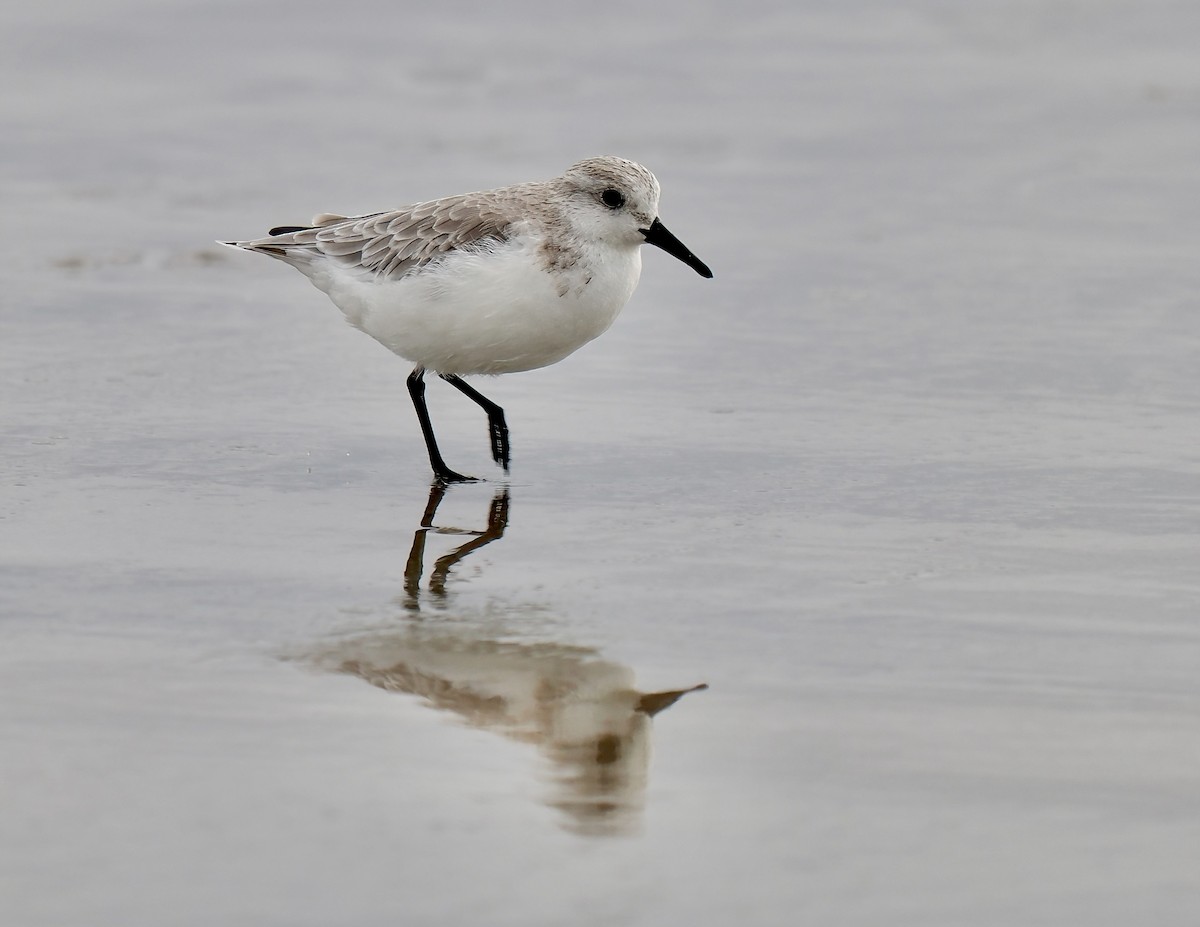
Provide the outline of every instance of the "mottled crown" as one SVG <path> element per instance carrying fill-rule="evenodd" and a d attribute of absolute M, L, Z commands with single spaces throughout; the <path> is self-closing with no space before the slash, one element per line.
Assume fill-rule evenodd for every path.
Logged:
<path fill-rule="evenodd" d="M 644 205 L 649 214 L 649 218 L 653 219 L 656 213 L 660 194 L 660 186 L 654 174 L 638 163 L 613 156 L 607 156 L 582 160 L 574 164 L 564 173 L 563 178 L 581 189 L 598 192 L 607 187 L 618 188 L 634 204 Z"/>

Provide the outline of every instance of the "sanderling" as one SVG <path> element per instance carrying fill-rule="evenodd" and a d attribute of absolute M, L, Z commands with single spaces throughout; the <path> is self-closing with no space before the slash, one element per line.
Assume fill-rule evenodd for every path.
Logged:
<path fill-rule="evenodd" d="M 511 456 L 504 410 L 461 379 L 465 375 L 519 372 L 554 364 L 607 330 L 630 298 L 641 273 L 640 244 L 650 242 L 709 278 L 713 275 L 658 219 L 659 183 L 642 165 L 612 156 L 579 161 L 554 179 L 450 197 L 365 216 L 317 215 L 310 226 L 276 226 L 265 239 L 221 243 L 265 254 L 291 264 L 327 295 L 352 324 L 415 365 L 407 382 L 436 478 L 447 483 L 472 479 L 448 468 L 438 448 L 424 397 L 426 370 L 436 374 L 478 404 L 487 413 L 493 458 L 507 473 Z"/>

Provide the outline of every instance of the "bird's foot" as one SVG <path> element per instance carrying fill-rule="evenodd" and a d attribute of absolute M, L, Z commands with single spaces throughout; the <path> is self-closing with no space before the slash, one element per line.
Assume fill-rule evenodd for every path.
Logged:
<path fill-rule="evenodd" d="M 464 475 L 443 466 L 434 470 L 436 482 L 443 484 L 462 483 L 475 482 L 479 481 L 479 477 Z"/>
<path fill-rule="evenodd" d="M 509 472 L 510 452 L 509 433 L 503 417 L 489 417 L 489 427 L 493 460 L 502 467 L 506 474 Z"/>

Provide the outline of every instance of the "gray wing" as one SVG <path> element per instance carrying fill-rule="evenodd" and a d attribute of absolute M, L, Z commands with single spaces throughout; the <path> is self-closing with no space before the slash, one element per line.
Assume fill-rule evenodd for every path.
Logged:
<path fill-rule="evenodd" d="M 297 265 L 308 263 L 320 255 L 371 277 L 396 279 L 452 251 L 463 249 L 481 249 L 507 239 L 512 222 L 511 209 L 504 209 L 505 202 L 491 192 L 454 196 L 378 214 L 350 218 L 329 214 L 317 216 L 312 227 L 277 229 L 280 233 L 256 241 L 232 243 L 248 250 L 260 251 Z"/>

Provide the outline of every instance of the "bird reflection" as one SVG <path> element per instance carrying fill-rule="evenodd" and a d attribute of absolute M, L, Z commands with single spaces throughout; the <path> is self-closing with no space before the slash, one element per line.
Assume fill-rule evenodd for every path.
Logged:
<path fill-rule="evenodd" d="M 532 640 L 512 615 L 451 613 L 447 584 L 452 569 L 471 553 L 504 537 L 511 501 L 506 487 L 491 498 L 484 529 L 470 530 L 434 525 L 447 487 L 434 484 L 414 538 L 406 566 L 403 605 L 410 617 L 403 627 L 341 639 L 317 655 L 319 666 L 356 676 L 381 689 L 420 696 L 434 708 L 453 712 L 469 724 L 536 746 L 552 765 L 551 787 L 545 803 L 561 811 L 563 827 L 578 834 L 597 836 L 628 833 L 637 830 L 644 804 L 649 762 L 650 719 L 690 692 L 708 688 L 703 684 L 676 690 L 646 693 L 636 690 L 632 668 L 602 658 L 595 649 L 546 640 L 544 633 Z M 440 620 L 426 620 L 421 586 L 428 535 L 465 535 L 469 540 L 436 559 L 429 576 L 426 599 Z"/>

